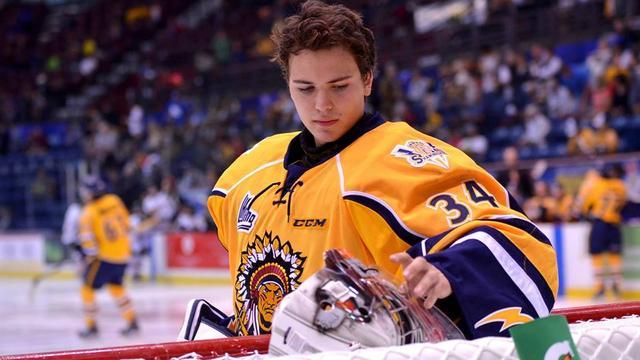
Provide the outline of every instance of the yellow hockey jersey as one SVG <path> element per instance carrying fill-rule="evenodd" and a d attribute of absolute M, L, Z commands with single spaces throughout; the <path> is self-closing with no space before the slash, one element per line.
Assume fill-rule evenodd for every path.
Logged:
<path fill-rule="evenodd" d="M 626 202 L 626 189 L 623 181 L 615 178 L 598 178 L 595 179 L 585 200 L 584 207 L 588 211 L 590 216 L 612 224 L 619 224 L 622 219 L 621 212 Z"/>
<path fill-rule="evenodd" d="M 79 228 L 81 245 L 85 254 L 92 256 L 97 256 L 98 259 L 113 263 L 127 263 L 131 255 L 131 249 L 128 235 L 129 229 L 129 213 L 122 201 L 117 195 L 111 194 L 106 194 L 91 201 L 86 204 L 81 215 Z"/>
<path fill-rule="evenodd" d="M 549 314 L 557 291 L 557 270 L 554 250 L 546 238 L 511 201 L 509 194 L 496 180 L 461 151 L 439 140 L 421 133 L 402 122 L 384 122 L 377 115 L 366 117 L 347 134 L 335 151 L 312 166 L 299 159 L 300 148 L 295 146 L 306 132 L 275 135 L 262 141 L 239 157 L 220 177 L 208 200 L 208 208 L 218 228 L 218 237 L 229 253 L 229 264 L 233 282 L 234 310 L 241 334 L 250 335 L 269 333 L 273 311 L 282 298 L 323 266 L 323 252 L 330 248 L 342 248 L 366 264 L 375 264 L 400 279 L 401 269 L 388 258 L 393 253 L 407 251 L 413 256 L 424 256 L 447 276 L 456 295 L 455 310 L 450 316 L 464 318 L 467 336 L 474 337 L 503 332 L 508 326 Z M 524 313 L 506 314 L 518 305 Z M 505 296 L 498 294 L 504 290 L 518 294 Z M 472 299 L 482 295 L 486 300 Z"/>

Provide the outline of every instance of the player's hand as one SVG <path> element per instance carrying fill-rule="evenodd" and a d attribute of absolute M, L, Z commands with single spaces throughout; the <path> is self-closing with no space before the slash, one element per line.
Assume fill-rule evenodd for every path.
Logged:
<path fill-rule="evenodd" d="M 452 294 L 452 289 L 449 281 L 439 269 L 428 262 L 422 257 L 413 258 L 407 253 L 403 252 L 390 255 L 390 261 L 400 264 L 403 268 L 403 274 L 405 281 L 406 291 L 423 300 L 425 308 L 431 308 L 438 299 L 445 298 Z"/>
<path fill-rule="evenodd" d="M 86 265 L 89 265 L 96 261 L 97 261 L 97 257 L 93 255 L 84 255 L 84 257 L 83 259 Z"/>

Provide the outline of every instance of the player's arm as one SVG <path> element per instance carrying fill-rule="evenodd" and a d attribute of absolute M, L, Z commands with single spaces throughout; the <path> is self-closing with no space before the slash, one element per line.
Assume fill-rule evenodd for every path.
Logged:
<path fill-rule="evenodd" d="M 448 306 L 447 315 L 464 319 L 461 325 L 467 335 L 472 338 L 491 335 L 508 336 L 507 327 L 538 317 L 546 316 L 553 305 L 557 288 L 557 268 L 554 251 L 548 240 L 536 226 L 521 213 L 504 188 L 486 173 L 477 168 L 459 167 L 425 185 L 419 182 L 419 175 L 406 180 L 416 179 L 416 185 L 406 183 L 400 198 L 383 198 L 384 193 L 378 196 L 371 191 L 364 195 L 355 193 L 345 196 L 352 220 L 378 265 L 396 274 L 404 275 L 408 289 L 424 300 L 427 307 L 438 301 L 438 307 Z M 413 260 L 409 261 L 406 255 L 389 255 L 405 251 Z"/>
<path fill-rule="evenodd" d="M 528 249 L 519 248 L 508 236 L 490 226 L 480 226 L 474 230 L 452 241 L 449 246 L 441 250 L 424 254 L 420 245 L 412 247 L 407 253 L 414 259 L 404 269 L 408 289 L 424 299 L 427 306 L 438 300 L 448 304 L 447 314 L 453 318 L 460 317 L 464 319 L 461 327 L 467 336 L 473 338 L 485 336 L 508 336 L 507 329 L 511 326 L 547 315 L 555 302 L 555 286 L 546 277 L 556 277 L 555 256 L 551 247 L 534 250 L 535 244 Z M 542 268 L 537 268 L 527 256 L 549 258 L 548 264 Z M 522 233 L 520 241 L 529 234 Z M 450 291 L 443 277 L 447 279 Z"/>
<path fill-rule="evenodd" d="M 85 261 L 90 262 L 97 258 L 97 254 L 98 248 L 94 230 L 94 217 L 88 209 L 85 209 L 82 214 L 80 218 L 79 225 L 79 235 L 81 250 L 82 254 L 85 259 Z"/>
<path fill-rule="evenodd" d="M 547 315 L 554 304 L 557 291 L 557 268 L 554 251 L 549 241 L 539 229 L 523 215 L 509 208 L 495 191 L 504 190 L 487 183 L 471 180 L 429 196 L 422 216 L 432 221 L 424 223 L 424 232 L 438 223 L 437 218 L 449 225 L 441 231 L 411 246 L 407 253 L 413 260 L 402 254 L 393 255 L 391 259 L 403 265 L 407 289 L 423 299 L 427 307 L 439 300 L 446 300 L 450 306 L 449 316 L 460 315 L 464 320 L 464 329 L 467 336 L 474 338 L 484 336 L 508 336 L 508 327 Z"/>

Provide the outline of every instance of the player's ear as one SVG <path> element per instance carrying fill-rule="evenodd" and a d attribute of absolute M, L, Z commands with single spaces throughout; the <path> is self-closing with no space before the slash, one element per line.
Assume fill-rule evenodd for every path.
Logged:
<path fill-rule="evenodd" d="M 363 77 L 364 91 L 364 95 L 365 97 L 370 96 L 372 91 L 373 73 L 374 72 L 370 71 Z"/>

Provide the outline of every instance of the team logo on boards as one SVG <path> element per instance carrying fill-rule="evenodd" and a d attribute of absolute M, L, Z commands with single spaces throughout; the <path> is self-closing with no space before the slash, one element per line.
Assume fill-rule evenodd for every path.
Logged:
<path fill-rule="evenodd" d="M 419 167 L 423 167 L 427 164 L 435 165 L 446 169 L 449 167 L 448 156 L 445 152 L 431 143 L 420 140 L 409 140 L 403 145 L 396 145 L 391 154 L 397 157 L 404 158 L 408 161 L 410 165 L 417 168 Z"/>
<path fill-rule="evenodd" d="M 254 242 L 249 244 L 241 254 L 240 261 L 235 280 L 234 304 L 238 322 L 239 331 L 244 335 L 256 335 L 270 333 L 273 314 L 277 306 L 286 294 L 296 289 L 300 284 L 300 280 L 306 258 L 301 252 L 295 252 L 289 242 L 283 242 L 277 235 L 273 236 L 271 232 L 265 232 L 262 237 L 256 236 Z"/>
<path fill-rule="evenodd" d="M 238 231 L 249 233 L 253 228 L 255 224 L 258 217 L 257 212 L 251 209 L 251 205 L 252 205 L 255 198 L 249 191 L 243 199 L 240 205 L 239 212 L 238 210 L 237 227 Z"/>

